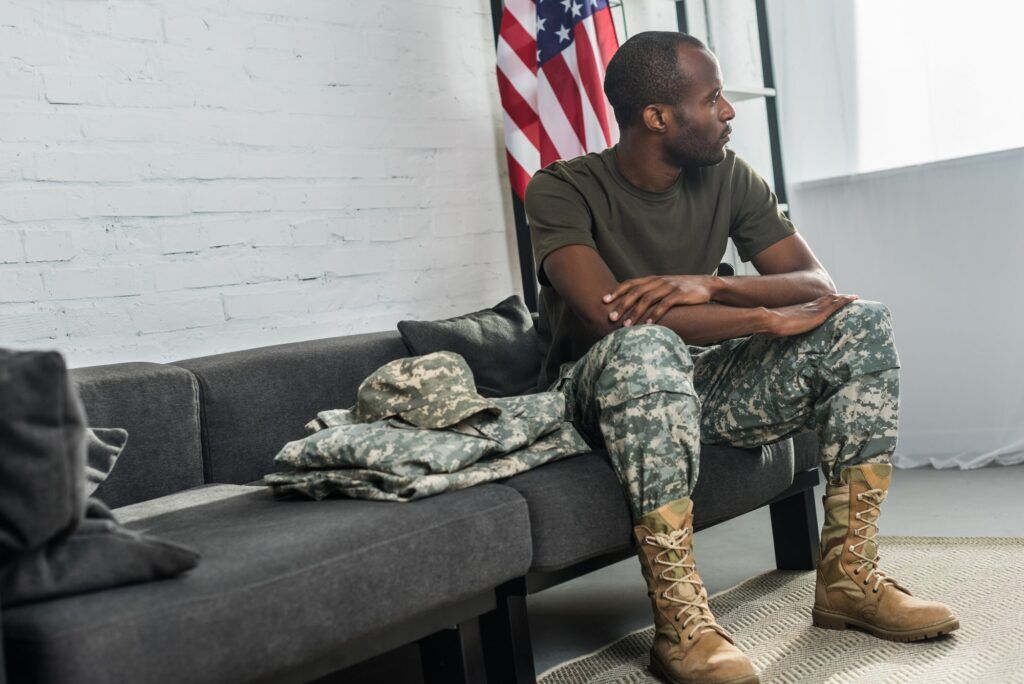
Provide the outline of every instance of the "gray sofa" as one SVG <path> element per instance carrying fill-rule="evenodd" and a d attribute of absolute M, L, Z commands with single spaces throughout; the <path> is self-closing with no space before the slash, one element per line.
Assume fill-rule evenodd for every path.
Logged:
<path fill-rule="evenodd" d="M 273 346 L 164 364 L 130 363 L 76 369 L 72 373 L 92 425 L 127 428 L 129 445 L 97 493 L 129 527 L 196 548 L 202 555 L 199 566 L 180 578 L 127 586 L 2 610 L 4 672 L 9 682 L 178 682 L 309 681 L 417 641 L 426 681 L 534 681 L 525 596 L 632 555 L 628 509 L 614 474 L 599 452 L 580 455 L 495 483 L 403 504 L 334 498 L 322 501 L 274 500 L 268 489 L 251 484 L 273 469 L 272 457 L 286 441 L 302 436 L 304 423 L 321 410 L 352 405 L 359 382 L 383 363 L 409 354 L 396 331 Z M 704 528 L 770 503 L 779 568 L 812 568 L 817 551 L 817 528 L 811 490 L 818 481 L 816 440 L 807 434 L 757 451 L 705 446 L 695 500 L 697 521 Z"/>

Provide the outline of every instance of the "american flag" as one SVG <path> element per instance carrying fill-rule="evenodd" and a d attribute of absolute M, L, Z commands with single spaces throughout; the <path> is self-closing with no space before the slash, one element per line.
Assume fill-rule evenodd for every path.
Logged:
<path fill-rule="evenodd" d="M 506 0 L 497 45 L 497 76 L 504 113 L 505 143 L 513 191 L 521 198 L 533 173 L 552 162 L 607 148 L 616 142 L 619 134 L 612 110 L 603 91 L 604 68 L 619 46 L 607 0 Z"/>

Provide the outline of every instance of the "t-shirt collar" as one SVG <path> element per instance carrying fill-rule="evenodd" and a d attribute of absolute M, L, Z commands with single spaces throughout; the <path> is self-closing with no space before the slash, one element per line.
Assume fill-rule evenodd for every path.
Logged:
<path fill-rule="evenodd" d="M 642 199 L 655 201 L 671 199 L 677 196 L 682 185 L 684 173 L 680 173 L 679 177 L 674 185 L 664 191 L 654 192 L 639 188 L 630 182 L 621 172 L 618 165 L 616 152 L 617 144 L 602 151 L 601 155 L 611 175 L 620 186 L 629 193 Z"/>

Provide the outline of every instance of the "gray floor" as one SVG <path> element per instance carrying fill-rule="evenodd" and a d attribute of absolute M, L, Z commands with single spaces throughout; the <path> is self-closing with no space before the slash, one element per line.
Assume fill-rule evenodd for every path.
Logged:
<path fill-rule="evenodd" d="M 986 468 L 972 471 L 920 469 L 896 471 L 888 500 L 883 504 L 880 528 L 882 535 L 945 536 L 1024 536 L 1024 466 Z M 530 597 L 528 603 L 537 673 L 570 659 L 589 653 L 630 632 L 651 624 L 650 609 L 638 562 L 633 558 Z M 768 510 L 764 508 L 696 534 L 694 548 L 701 577 L 712 594 L 775 567 Z M 819 522 L 821 518 L 819 490 Z"/>
<path fill-rule="evenodd" d="M 882 535 L 943 536 L 1024 536 L 1024 465 L 1008 467 L 994 467 L 971 471 L 921 469 L 896 471 L 888 500 L 883 505 L 880 526 Z M 562 662 L 592 652 L 630 632 L 651 624 L 649 605 L 638 562 L 632 558 L 528 598 L 528 606 L 537 674 Z M 733 586 L 753 576 L 774 568 L 774 555 L 767 507 L 696 534 L 695 551 L 700 573 L 711 594 Z M 317 684 L 368 684 L 422 681 L 415 645 L 366 662 Z M 819 490 L 818 524 L 822 519 Z"/>

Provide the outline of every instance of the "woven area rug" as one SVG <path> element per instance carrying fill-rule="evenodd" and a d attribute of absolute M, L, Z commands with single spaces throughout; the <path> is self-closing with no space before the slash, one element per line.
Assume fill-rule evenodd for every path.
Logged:
<path fill-rule="evenodd" d="M 728 629 L 757 668 L 763 683 L 864 682 L 887 684 L 910 682 L 1024 683 L 1024 538 L 882 537 L 881 542 L 882 567 L 918 595 L 950 604 L 960 620 L 960 630 L 936 639 L 911 643 L 888 642 L 856 630 L 825 630 L 812 626 L 811 615 L 814 593 L 814 572 L 771 571 L 711 597 L 710 606 L 722 625 Z M 635 632 L 594 653 L 559 665 L 541 674 L 538 684 L 606 684 L 660 682 L 647 670 L 648 652 L 654 634 L 653 626 Z"/>

